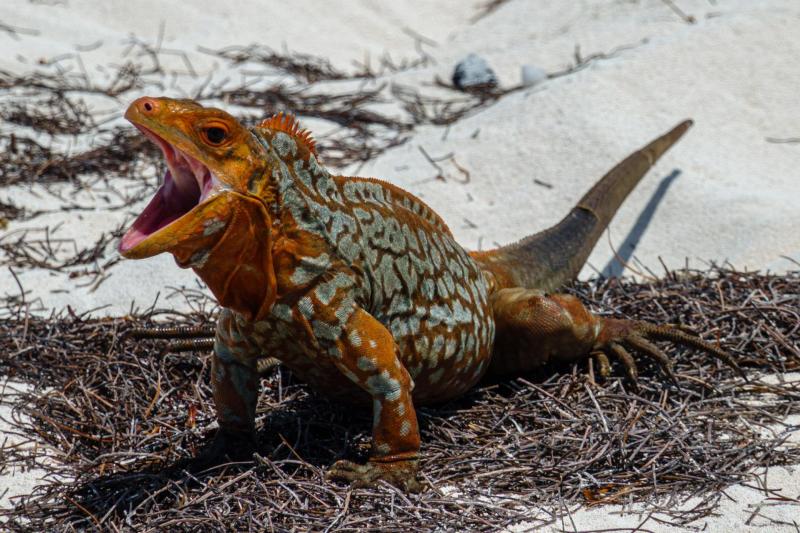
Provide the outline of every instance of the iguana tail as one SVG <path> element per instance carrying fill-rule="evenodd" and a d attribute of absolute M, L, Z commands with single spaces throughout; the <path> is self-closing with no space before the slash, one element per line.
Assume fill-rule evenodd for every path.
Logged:
<path fill-rule="evenodd" d="M 498 287 L 518 287 L 535 288 L 551 291 L 576 277 L 587 259 L 599 238 L 624 200 L 650 168 L 692 125 L 692 120 L 686 120 L 665 134 L 631 155 L 612 169 L 590 189 L 563 220 L 553 227 L 525 238 L 516 243 L 494 250 L 470 253 L 483 267 L 494 275 Z"/>

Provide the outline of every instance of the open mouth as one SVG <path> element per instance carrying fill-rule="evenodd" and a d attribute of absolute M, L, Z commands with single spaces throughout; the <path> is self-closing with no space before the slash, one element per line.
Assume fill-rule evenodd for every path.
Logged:
<path fill-rule="evenodd" d="M 135 126 L 158 145 L 162 151 L 168 169 L 157 192 L 120 241 L 119 251 L 124 253 L 154 234 L 188 213 L 194 208 L 224 188 L 219 179 L 202 163 L 174 146 L 147 128 L 137 125 Z"/>

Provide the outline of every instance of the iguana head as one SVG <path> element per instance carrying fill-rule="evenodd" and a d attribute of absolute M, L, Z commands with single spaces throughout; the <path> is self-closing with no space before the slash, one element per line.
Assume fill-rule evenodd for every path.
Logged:
<path fill-rule="evenodd" d="M 161 148 L 167 167 L 162 183 L 156 194 L 120 241 L 119 250 L 123 256 L 131 258 L 144 258 L 166 251 L 174 252 L 176 246 L 185 245 L 208 232 L 209 225 L 219 229 L 228 218 L 232 194 L 250 195 L 247 184 L 262 176 L 265 163 L 260 150 L 249 131 L 228 113 L 218 109 L 204 107 L 194 101 L 144 97 L 133 102 L 124 116 Z"/>
<path fill-rule="evenodd" d="M 270 166 L 263 147 L 250 131 L 229 114 L 219 109 L 204 107 L 192 101 L 144 97 L 133 102 L 124 116 L 161 148 L 168 169 L 155 195 L 120 241 L 119 250 L 124 257 L 138 259 L 169 251 L 180 266 L 193 268 L 207 284 L 222 305 L 233 309 L 252 319 L 265 316 L 276 299 L 276 284 L 271 252 L 272 242 L 269 204 Z"/>

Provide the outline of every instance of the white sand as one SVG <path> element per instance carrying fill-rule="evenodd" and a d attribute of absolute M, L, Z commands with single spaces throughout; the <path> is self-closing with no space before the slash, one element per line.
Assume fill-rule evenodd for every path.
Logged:
<path fill-rule="evenodd" d="M 488 59 L 505 87 L 518 83 L 521 64 L 535 64 L 552 73 L 573 65 L 576 44 L 583 57 L 625 49 L 580 71 L 513 94 L 447 128 L 427 126 L 417 129 L 409 141 L 366 164 L 360 173 L 390 179 L 424 198 L 449 224 L 464 246 L 486 248 L 511 241 L 555 223 L 597 178 L 625 156 L 686 117 L 695 118 L 696 126 L 650 173 L 625 204 L 592 255 L 584 276 L 604 269 L 612 256 L 609 241 L 624 254 L 631 252 L 625 239 L 638 243 L 633 257 L 644 267 L 661 272 L 659 257 L 670 267 L 728 262 L 739 268 L 781 270 L 797 267 L 782 255 L 800 261 L 800 144 L 767 142 L 766 138 L 800 138 L 800 106 L 796 105 L 800 76 L 800 4 L 795 0 L 675 0 L 682 10 L 698 20 L 688 25 L 662 1 L 577 0 L 566 2 L 514 0 L 472 24 L 476 3 L 459 0 L 313 2 L 239 1 L 235 14 L 219 2 L 93 2 L 72 0 L 60 3 L 3 2 L 0 6 L 0 21 L 40 32 L 34 35 L 0 33 L 0 69 L 26 73 L 38 59 L 49 59 L 100 43 L 96 49 L 80 54 L 87 76 L 102 83 L 110 63 L 118 63 L 130 34 L 155 44 L 163 27 L 162 48 L 183 51 L 197 75 L 161 92 L 186 96 L 208 75 L 217 81 L 233 73 L 197 48 L 255 43 L 328 57 L 338 68 L 353 69 L 353 61 L 376 60 L 387 51 L 395 60 L 417 58 L 413 31 L 438 44 L 422 46 L 437 63 L 380 79 L 434 94 L 444 94 L 429 86 L 435 74 L 448 80 L 454 63 L 472 51 Z M 139 262 L 123 261 L 109 270 L 111 277 L 94 291 L 80 279 L 37 269 L 16 272 L 43 314 L 69 305 L 79 312 L 100 308 L 99 313 L 123 314 L 133 305 L 148 307 L 160 293 L 159 305 L 186 308 L 185 301 L 166 298 L 168 287 L 197 286 L 192 274 L 176 268 L 168 256 Z M 58 213 L 61 203 L 37 188 L 0 188 L 0 199 L 55 212 L 12 225 L 0 237 L 9 239 L 9 233 L 65 222 L 56 235 L 88 245 L 126 217 L 97 191 L 65 192 L 90 211 Z M 719 518 L 707 521 L 709 530 L 742 530 L 753 506 L 766 496 L 741 488 L 732 488 Z M 563 528 L 634 527 L 643 519 L 636 515 L 616 516 L 613 507 L 579 511 Z M 450 153 L 471 174 L 469 183 L 459 184 L 460 174 L 451 163 L 442 163 L 448 181 L 432 180 L 436 172 L 421 154 L 419 146 L 435 157 Z M 768 477 L 795 498 L 800 490 L 800 475 L 776 468 Z M 650 221 L 636 223 L 664 179 L 675 171 L 679 173 L 650 213 Z M 18 289 L 7 268 L 0 270 L 0 294 L 15 294 Z M 99 100 L 96 109 L 119 115 L 128 102 Z M 167 68 L 186 71 L 184 56 L 176 54 L 162 58 Z M 320 132 L 331 127 L 319 120 L 307 122 Z M 81 146 L 88 139 L 58 139 Z M 74 61 L 65 58 L 64 64 L 78 70 Z M 400 114 L 395 103 L 383 108 Z M 534 180 L 552 184 L 552 189 L 537 185 Z M 645 528 L 659 530 L 660 525 L 648 522 Z M 786 511 L 770 506 L 768 514 Z"/>
<path fill-rule="evenodd" d="M 10 405 L 19 394 L 29 389 L 29 385 L 3 378 L 0 382 L 0 437 L 2 438 L 4 447 L 27 446 L 36 446 L 16 431 L 13 424 L 14 417 Z M 0 509 L 13 505 L 14 497 L 30 493 L 33 488 L 41 482 L 44 471 L 37 468 L 23 469 L 15 465 L 5 470 L 0 477 Z"/>

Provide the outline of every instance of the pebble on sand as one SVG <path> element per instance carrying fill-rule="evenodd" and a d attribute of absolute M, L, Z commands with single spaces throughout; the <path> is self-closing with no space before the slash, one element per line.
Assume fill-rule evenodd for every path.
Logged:
<path fill-rule="evenodd" d="M 470 53 L 466 58 L 462 60 L 456 65 L 452 78 L 453 84 L 459 89 L 465 91 L 477 90 L 494 88 L 499 84 L 495 73 L 489 66 L 486 60 L 474 53 Z"/>
<path fill-rule="evenodd" d="M 521 84 L 526 87 L 532 87 L 546 80 L 548 76 L 547 72 L 542 68 L 532 65 L 526 65 L 521 66 Z"/>

